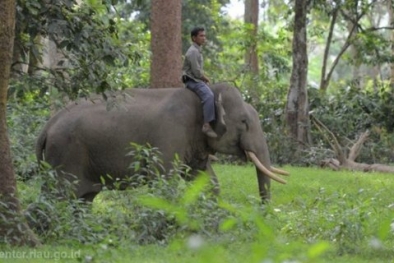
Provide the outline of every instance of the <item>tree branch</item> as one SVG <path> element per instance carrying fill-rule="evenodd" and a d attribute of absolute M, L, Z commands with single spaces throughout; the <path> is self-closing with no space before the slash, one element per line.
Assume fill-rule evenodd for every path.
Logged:
<path fill-rule="evenodd" d="M 328 142 L 337 155 L 339 160 L 341 164 L 344 164 L 346 161 L 346 157 L 343 151 L 342 150 L 340 145 L 335 135 L 319 120 L 314 116 L 311 114 L 310 114 L 312 121 L 316 126 Z M 331 140 L 324 134 L 324 130 L 323 132 L 322 128 L 329 134 L 332 140 L 332 143 Z"/>
<path fill-rule="evenodd" d="M 320 89 L 326 90 L 330 81 L 332 75 L 334 70 L 340 59 L 347 49 L 351 44 L 350 41 L 356 28 L 359 27 L 359 21 L 366 13 L 366 11 L 365 11 L 359 15 L 354 19 L 347 15 L 343 10 L 339 9 L 338 9 L 345 18 L 349 20 L 353 23 L 353 26 L 349 33 L 347 37 L 344 45 L 332 64 L 328 74 L 325 76 L 322 75 L 322 79 Z M 369 5 L 370 6 L 377 0 L 373 0 Z M 335 15 L 336 15 L 334 11 L 333 17 Z M 322 84 L 323 82 L 324 86 Z"/>
<path fill-rule="evenodd" d="M 348 159 L 352 161 L 356 161 L 355 160 L 359 154 L 362 147 L 362 146 L 368 137 L 370 133 L 369 130 L 368 130 L 363 133 L 362 133 L 355 144 L 351 147 Z"/>
<path fill-rule="evenodd" d="M 354 25 L 358 25 L 359 27 L 359 21 L 365 14 L 366 16 L 367 11 L 369 10 L 371 6 L 377 2 L 377 0 L 374 0 L 370 2 L 366 8 L 364 8 L 364 12 L 363 12 L 357 16 L 355 16 L 355 19 L 344 12 L 342 9 L 340 10 L 343 17 L 348 20 L 352 22 Z"/>
<path fill-rule="evenodd" d="M 393 30 L 394 28 L 394 27 L 390 26 L 386 26 L 382 27 L 372 27 L 364 29 L 362 30 L 366 32 L 366 31 L 370 31 L 385 30 Z"/>
<path fill-rule="evenodd" d="M 333 33 L 337 16 L 338 12 L 338 8 L 336 8 L 333 10 L 332 19 L 330 25 L 329 33 L 327 38 L 326 47 L 324 53 L 322 69 L 321 74 L 321 78 L 320 89 L 322 90 L 326 90 L 327 86 L 325 83 L 326 83 L 326 75 L 327 63 L 330 47 L 332 40 Z"/>
<path fill-rule="evenodd" d="M 325 81 L 326 87 L 327 87 L 335 68 L 339 61 L 341 57 L 345 52 L 350 45 L 350 39 L 352 38 L 354 30 L 356 29 L 356 25 L 353 25 L 352 29 L 351 30 L 348 35 L 344 45 L 335 59 L 330 68 L 329 72 L 326 77 L 324 81 Z"/>

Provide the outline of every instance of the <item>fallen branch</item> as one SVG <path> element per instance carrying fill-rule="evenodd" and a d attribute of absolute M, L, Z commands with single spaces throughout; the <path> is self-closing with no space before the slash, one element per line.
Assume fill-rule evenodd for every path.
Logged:
<path fill-rule="evenodd" d="M 331 147 L 334 151 L 338 159 L 332 158 L 323 160 L 320 164 L 320 167 L 327 167 L 334 170 L 339 170 L 344 169 L 358 171 L 371 172 L 394 173 L 394 166 L 391 166 L 383 164 L 373 164 L 359 163 L 355 161 L 359 154 L 361 150 L 363 145 L 367 139 L 370 134 L 368 130 L 362 133 L 357 140 L 350 149 L 348 158 L 345 154 L 337 138 L 334 133 L 327 128 L 323 123 L 314 116 L 310 114 L 312 122 L 317 128 L 326 141 L 327 140 Z"/>
<path fill-rule="evenodd" d="M 312 115 L 310 115 L 312 120 L 312 123 L 315 124 L 318 129 L 323 136 L 328 142 L 336 154 L 338 158 L 340 163 L 344 163 L 346 161 L 346 157 L 336 137 L 322 122 Z M 324 132 L 322 129 L 324 129 L 330 136 L 332 140 L 332 142 Z"/>
<path fill-rule="evenodd" d="M 356 143 L 352 146 L 350 150 L 348 159 L 352 161 L 356 161 L 355 160 L 358 156 L 361 150 L 362 146 L 368 137 L 370 133 L 368 130 L 363 133 L 362 133 Z"/>

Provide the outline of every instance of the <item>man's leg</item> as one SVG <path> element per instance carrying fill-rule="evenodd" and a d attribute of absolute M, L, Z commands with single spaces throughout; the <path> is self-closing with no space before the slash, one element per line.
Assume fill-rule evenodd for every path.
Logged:
<path fill-rule="evenodd" d="M 203 128 L 203 132 L 207 134 L 210 137 L 216 138 L 217 136 L 216 134 L 211 127 L 209 123 L 214 120 L 215 120 L 215 114 L 214 95 L 211 89 L 203 82 L 188 81 L 187 83 L 186 81 L 186 87 L 196 93 L 202 102 L 203 106 L 204 124 Z"/>

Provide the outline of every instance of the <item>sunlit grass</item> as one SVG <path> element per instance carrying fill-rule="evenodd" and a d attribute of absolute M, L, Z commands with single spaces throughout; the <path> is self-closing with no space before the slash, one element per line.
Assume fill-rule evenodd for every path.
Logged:
<path fill-rule="evenodd" d="M 37 251 L 50 251 L 52 255 L 69 252 L 80 253 L 80 262 L 264 262 L 329 262 L 391 262 L 394 251 L 394 240 L 391 224 L 394 214 L 394 199 L 392 193 L 394 182 L 394 175 L 388 174 L 342 171 L 338 172 L 316 168 L 282 167 L 292 174 L 285 179 L 289 182 L 285 185 L 271 182 L 272 199 L 269 206 L 261 209 L 254 166 L 239 166 L 215 164 L 214 167 L 221 186 L 220 201 L 236 208 L 239 215 L 247 218 L 233 228 L 211 236 L 181 236 L 172 240 L 166 245 L 137 245 L 131 237 L 130 243 L 113 244 L 108 240 L 95 245 L 86 245 L 69 242 L 66 247 L 57 245 L 46 244 Z M 98 216 L 104 215 L 115 216 L 122 213 L 132 213 L 132 197 L 130 203 L 118 200 L 124 194 L 134 196 L 143 195 L 147 188 L 131 189 L 126 193 L 103 192 L 95 201 L 93 211 Z M 36 185 L 19 183 L 21 200 L 31 200 Z M 52 262 L 53 259 L 37 258 L 21 259 L 17 262 Z M 60 258 L 57 262 L 72 262 L 78 259 Z M 265 225 L 259 226 L 256 219 L 260 220 Z M 32 251 L 22 248 L 17 251 Z M 0 257 L 0 262 L 8 262 Z M 324 253 L 318 254 L 321 249 Z"/>

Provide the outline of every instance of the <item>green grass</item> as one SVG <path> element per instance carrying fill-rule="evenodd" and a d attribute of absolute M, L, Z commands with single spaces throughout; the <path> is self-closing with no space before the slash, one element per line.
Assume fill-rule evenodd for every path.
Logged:
<path fill-rule="evenodd" d="M 220 222 L 220 231 L 216 233 L 194 234 L 189 231 L 178 232 L 177 236 L 169 238 L 168 243 L 157 243 L 142 245 L 136 243 L 133 236 L 116 241 L 118 236 L 101 237 L 101 242 L 82 244 L 75 240 L 64 240 L 60 237 L 52 238 L 53 242 L 45 244 L 40 248 L 35 249 L 21 248 L 0 248 L 0 262 L 53 262 L 55 258 L 57 262 L 256 262 L 344 262 L 348 263 L 377 262 L 394 262 L 394 237 L 390 226 L 394 215 L 394 200 L 392 192 L 394 185 L 394 175 L 345 171 L 337 172 L 315 168 L 284 167 L 292 174 L 287 178 L 288 184 L 284 185 L 272 182 L 272 201 L 268 207 L 262 208 L 259 204 L 258 190 L 254 167 L 215 164 L 214 169 L 218 175 L 221 188 L 220 200 L 232 211 L 231 216 Z M 138 190 L 114 193 L 110 191 L 100 194 L 94 204 L 93 212 L 97 219 L 106 215 L 116 219 L 122 213 L 133 213 L 137 216 L 136 208 L 123 202 L 121 206 L 116 205 L 122 202 L 122 195 L 138 196 L 146 190 Z M 19 184 L 21 200 L 28 203 L 34 195 L 35 183 Z M 4 258 L 6 251 L 12 258 Z M 124 229 L 134 227 L 126 225 Z"/>

